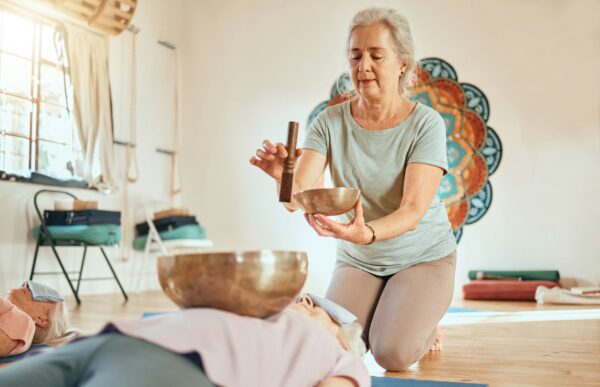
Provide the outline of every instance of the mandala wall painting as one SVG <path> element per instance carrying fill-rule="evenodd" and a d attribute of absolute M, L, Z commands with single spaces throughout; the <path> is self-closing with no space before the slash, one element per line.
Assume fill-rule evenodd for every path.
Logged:
<path fill-rule="evenodd" d="M 464 226 L 472 224 L 481 219 L 491 206 L 493 192 L 489 177 L 498 169 L 502 156 L 502 144 L 496 132 L 487 124 L 490 114 L 489 103 L 484 93 L 474 85 L 467 83 L 460 83 L 455 69 L 447 62 L 438 58 L 426 58 L 421 60 L 416 72 L 417 79 L 410 93 L 412 99 L 433 108 L 440 113 L 446 125 L 449 173 L 443 177 L 438 194 L 445 204 L 455 237 L 459 241 L 463 233 Z M 327 107 L 335 105 L 348 99 L 353 94 L 353 87 L 348 74 L 342 74 L 332 87 L 329 99 L 316 106 L 309 116 L 307 126 Z"/>

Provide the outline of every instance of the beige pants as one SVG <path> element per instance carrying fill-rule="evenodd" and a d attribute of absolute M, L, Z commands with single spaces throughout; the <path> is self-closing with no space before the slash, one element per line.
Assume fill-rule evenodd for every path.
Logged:
<path fill-rule="evenodd" d="M 379 277 L 342 262 L 337 262 L 326 297 L 341 305 L 356 315 L 364 328 L 363 337 L 378 364 L 388 370 L 397 371 L 406 369 L 421 358 L 433 344 L 437 325 L 446 312 L 451 302 L 453 292 L 456 260 L 456 251 L 443 258 L 414 265 L 391 276 Z"/>

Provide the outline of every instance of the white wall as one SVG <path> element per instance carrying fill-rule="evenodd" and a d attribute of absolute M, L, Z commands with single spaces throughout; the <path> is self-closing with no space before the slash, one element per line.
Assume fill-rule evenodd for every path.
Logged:
<path fill-rule="evenodd" d="M 335 241 L 317 237 L 298 213 L 292 215 L 281 209 L 270 181 L 247 162 L 264 137 L 284 142 L 288 120 L 298 120 L 303 130 L 308 114 L 316 104 L 327 98 L 332 81 L 346 68 L 343 51 L 348 23 L 355 12 L 369 5 L 393 6 L 409 17 L 420 57 L 438 56 L 452 63 L 462 81 L 473 83 L 484 91 L 492 104 L 489 124 L 497 130 L 505 147 L 501 166 L 492 179 L 494 198 L 490 212 L 479 222 L 466 228 L 459 248 L 458 285 L 465 280 L 468 268 L 557 268 L 562 274 L 600 283 L 599 249 L 600 209 L 595 197 L 600 191 L 600 76 L 597 71 L 600 66 L 600 3 L 593 1 L 423 1 L 323 1 L 228 0 L 145 1 L 141 2 L 133 22 L 142 29 L 138 37 L 138 151 L 141 179 L 131 188 L 132 216 L 142 201 L 155 200 L 168 201 L 169 159 L 154 152 L 157 147 L 170 148 L 171 99 L 173 70 L 172 53 L 155 42 L 160 39 L 175 43 L 179 57 L 183 118 L 183 204 L 193 209 L 219 248 L 274 248 L 307 250 L 311 256 L 308 289 L 324 293 L 334 264 Z M 32 195 L 43 186 L 0 181 L 0 292 L 29 275 L 34 243 L 28 235 L 33 219 Z M 111 70 L 117 138 L 126 141 L 129 112 L 127 80 L 130 34 L 111 39 Z M 103 209 L 120 208 L 121 193 L 103 196 L 88 190 L 75 190 L 79 196 L 99 200 Z M 130 289 L 140 256 L 135 256 L 127 262 L 114 262 L 125 284 Z M 116 291 L 114 283 L 84 283 L 82 293 Z M 145 277 L 144 288 L 157 288 L 151 265 Z M 86 269 L 91 276 L 101 273 L 106 267 L 98 260 Z M 64 280 L 58 276 L 48 282 L 68 294 Z M 53 259 L 47 250 L 40 260 L 49 265 Z M 71 253 L 70 264 L 76 266 L 78 257 Z M 117 157 L 121 163 L 124 151 L 118 147 Z"/>
<path fill-rule="evenodd" d="M 157 147 L 169 149 L 173 147 L 172 138 L 175 64 L 173 52 L 158 44 L 157 40 L 165 40 L 178 46 L 180 41 L 182 8 L 180 1 L 145 0 L 141 2 L 132 22 L 141 29 L 137 39 L 137 86 L 138 90 L 137 109 L 137 151 L 140 174 L 138 182 L 130 186 L 130 215 L 132 219 L 140 221 L 143 216 L 140 204 L 150 201 L 169 202 L 170 158 L 155 152 Z M 24 183 L 0 182 L 0 280 L 0 294 L 20 281 L 28 278 L 35 245 L 30 235 L 31 226 L 36 222 L 32 199 L 35 192 L 43 188 L 57 188 Z M 131 33 L 125 32 L 117 37 L 110 38 L 110 68 L 112 85 L 115 132 L 116 139 L 125 141 L 129 140 Z M 114 258 L 113 263 L 127 290 L 132 290 L 141 258 L 140 254 L 134 255 L 129 252 L 128 261 L 122 261 L 119 249 L 111 249 L 110 254 Z M 99 201 L 102 209 L 120 209 L 122 202 L 122 191 L 107 196 L 91 190 L 70 190 L 81 198 Z M 84 276 L 103 276 L 109 273 L 97 249 L 91 249 L 88 256 Z M 82 283 L 81 294 L 118 291 L 115 281 L 97 282 Z M 54 270 L 58 269 L 50 250 L 43 247 L 39 260 L 39 270 Z M 149 262 L 142 284 L 142 288 L 158 288 L 153 262 Z M 80 257 L 80 249 L 61 249 L 70 269 L 77 269 Z M 47 283 L 65 294 L 71 294 L 65 280 L 61 276 L 44 277 Z M 115 147 L 115 157 L 121 170 L 124 158 L 124 147 Z"/>
<path fill-rule="evenodd" d="M 370 5 L 392 6 L 409 17 L 419 57 L 438 56 L 450 62 L 458 72 L 460 80 L 475 84 L 483 90 L 492 105 L 489 123 L 499 134 L 504 146 L 504 158 L 492 180 L 494 197 L 491 209 L 481 221 L 466 228 L 459 249 L 457 288 L 466 280 L 466 270 L 475 268 L 504 269 L 559 269 L 563 276 L 600 282 L 600 244 L 597 236 L 600 229 L 600 207 L 595 198 L 600 191 L 600 73 L 600 3 L 596 1 L 427 1 L 326 1 L 306 0 L 301 2 L 268 0 L 253 1 L 185 0 L 184 4 L 182 61 L 184 78 L 184 203 L 195 210 L 219 248 L 278 248 L 307 250 L 310 255 L 309 289 L 324 292 L 334 263 L 335 241 L 317 237 L 298 214 L 289 214 L 280 207 L 270 180 L 248 164 L 248 160 L 264 138 L 284 142 L 288 120 L 304 122 L 314 106 L 327 98 L 332 83 L 345 68 L 343 51 L 347 25 L 355 12 Z"/>

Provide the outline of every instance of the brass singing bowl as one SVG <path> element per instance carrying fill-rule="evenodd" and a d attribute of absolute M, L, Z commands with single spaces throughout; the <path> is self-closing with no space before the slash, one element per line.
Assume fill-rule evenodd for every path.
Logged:
<path fill-rule="evenodd" d="M 295 200 L 298 205 L 305 213 L 312 214 L 318 213 L 330 216 L 343 214 L 349 211 L 353 208 L 360 196 L 360 190 L 356 188 L 344 187 L 338 187 L 336 188 L 324 188 L 299 191 L 293 195 Z"/>
<path fill-rule="evenodd" d="M 174 303 L 183 308 L 202 307 L 214 308 L 231 312 L 241 315 L 264 318 L 278 313 L 294 300 L 303 287 L 307 274 L 307 256 L 305 252 L 262 250 L 258 251 L 222 252 L 192 252 L 158 257 L 158 275 L 160 284 L 164 292 Z"/>

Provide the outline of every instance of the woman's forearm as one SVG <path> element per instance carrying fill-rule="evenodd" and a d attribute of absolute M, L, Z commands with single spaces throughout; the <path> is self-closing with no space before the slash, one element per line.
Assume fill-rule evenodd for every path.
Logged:
<path fill-rule="evenodd" d="M 386 216 L 370 222 L 368 222 L 375 232 L 377 241 L 392 239 L 405 233 L 414 230 L 426 212 L 409 205 L 405 206 L 402 206 L 397 210 Z"/>
<path fill-rule="evenodd" d="M 439 187 L 443 174 L 443 170 L 438 167 L 426 164 L 413 163 L 408 165 L 405 176 L 403 195 L 399 208 L 397 210 L 386 216 L 368 223 L 374 229 L 378 240 L 388 240 L 406 233 L 415 229 L 429 208 Z"/>

